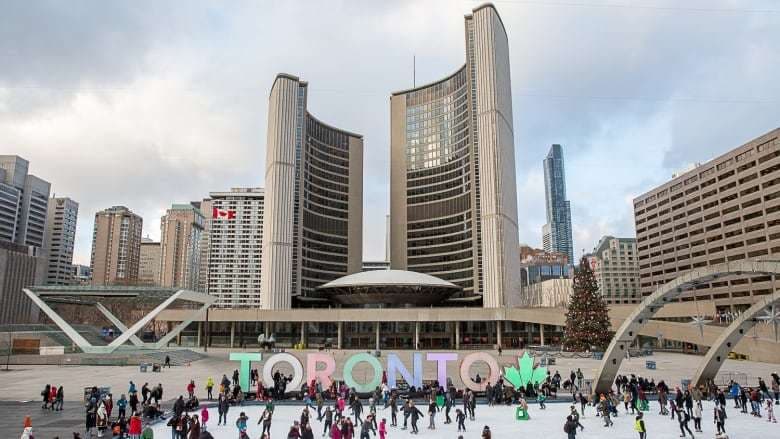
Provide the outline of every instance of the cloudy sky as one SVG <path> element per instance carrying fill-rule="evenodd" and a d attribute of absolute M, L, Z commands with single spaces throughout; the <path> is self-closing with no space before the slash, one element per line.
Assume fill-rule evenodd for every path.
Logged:
<path fill-rule="evenodd" d="M 388 211 L 389 93 L 412 86 L 412 60 L 415 55 L 418 85 L 449 74 L 464 63 L 463 15 L 479 2 L 455 0 L 380 1 L 86 1 L 5 1 L 0 4 L 0 153 L 20 155 L 31 161 L 31 172 L 52 182 L 53 192 L 81 203 L 75 262 L 88 264 L 94 212 L 121 203 L 144 216 L 144 234 L 159 238 L 159 218 L 170 204 L 204 198 L 208 192 L 238 186 L 263 186 L 264 175 L 267 99 L 272 80 L 278 71 L 296 74 L 310 83 L 309 109 L 318 119 L 365 135 L 365 259 L 383 259 L 385 215 Z M 649 0 L 645 1 L 567 0 L 495 0 L 508 32 L 511 57 L 520 231 L 520 241 L 539 246 L 545 217 L 541 161 L 552 143 L 563 144 L 577 253 L 591 249 L 602 234 L 634 235 L 630 200 L 694 162 L 703 162 L 780 125 L 780 0 Z"/>

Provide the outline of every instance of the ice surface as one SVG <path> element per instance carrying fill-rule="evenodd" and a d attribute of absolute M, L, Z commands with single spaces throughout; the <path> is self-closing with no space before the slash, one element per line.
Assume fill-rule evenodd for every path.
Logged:
<path fill-rule="evenodd" d="M 567 438 L 562 428 L 571 404 L 559 403 L 548 403 L 546 410 L 540 410 L 536 404 L 529 407 L 531 419 L 527 421 L 514 421 L 515 407 L 477 405 L 475 421 L 465 421 L 468 431 L 463 434 L 464 439 L 480 439 L 483 426 L 489 425 L 495 439 L 528 437 L 532 434 L 545 434 L 545 439 Z M 755 438 L 780 438 L 780 424 L 767 422 L 763 408 L 762 412 L 763 418 L 756 418 L 733 409 L 730 400 L 727 406 L 727 416 L 726 428 L 730 439 Z M 604 428 L 601 418 L 595 416 L 594 407 L 587 407 L 581 422 L 586 430 L 577 433 L 577 439 L 590 438 L 637 438 L 638 434 L 634 430 L 634 416 L 621 410 L 617 418 L 613 417 L 614 427 Z M 249 406 L 231 407 L 228 416 L 228 426 L 216 426 L 218 416 L 215 408 L 210 409 L 208 429 L 216 439 L 234 439 L 238 437 L 235 421 L 242 410 L 249 416 L 249 436 L 253 439 L 260 438 L 261 426 L 256 425 L 264 406 Z M 645 413 L 645 419 L 649 439 L 671 439 L 680 437 L 679 424 L 668 417 L 658 415 L 658 402 L 651 402 L 651 411 Z M 303 406 L 282 406 L 276 405 L 271 437 L 275 439 L 285 439 L 293 421 L 300 418 Z M 418 437 L 434 439 L 458 439 L 456 423 L 444 425 L 442 411 L 436 415 L 436 430 L 427 430 L 428 418 L 421 419 L 418 424 L 420 431 Z M 715 438 L 715 426 L 713 422 L 713 403 L 703 402 L 702 433 L 695 433 L 695 438 Z M 388 418 L 388 438 L 416 437 L 409 431 L 389 426 L 390 411 L 379 409 L 377 419 Z M 170 436 L 170 428 L 161 423 L 155 427 L 155 437 L 166 438 Z M 315 438 L 321 437 L 323 424 L 317 421 L 315 408 L 312 424 L 315 430 Z M 694 428 L 692 419 L 689 425 L 692 432 Z M 776 412 L 780 414 L 780 406 L 776 406 Z M 398 418 L 402 424 L 402 416 Z"/>

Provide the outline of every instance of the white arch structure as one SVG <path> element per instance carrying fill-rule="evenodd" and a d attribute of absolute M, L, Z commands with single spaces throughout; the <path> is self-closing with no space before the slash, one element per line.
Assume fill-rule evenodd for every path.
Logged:
<path fill-rule="evenodd" d="M 745 274 L 754 275 L 769 275 L 780 274 L 780 261 L 747 261 L 743 260 L 696 268 L 659 287 L 649 296 L 644 299 L 620 326 L 605 353 L 595 379 L 595 392 L 600 393 L 609 393 L 622 361 L 642 326 L 649 320 L 667 303 L 700 284 L 711 282 L 720 277 Z M 709 350 L 717 350 L 721 348 L 717 343 L 723 342 L 719 339 Z"/>
<path fill-rule="evenodd" d="M 780 301 L 780 292 L 776 290 L 773 294 L 763 297 L 749 308 L 740 314 L 738 318 L 727 327 L 715 341 L 705 356 L 691 382 L 695 385 L 705 384 L 709 380 L 715 378 L 723 362 L 742 337 L 759 322 L 758 315 L 768 308 Z"/>

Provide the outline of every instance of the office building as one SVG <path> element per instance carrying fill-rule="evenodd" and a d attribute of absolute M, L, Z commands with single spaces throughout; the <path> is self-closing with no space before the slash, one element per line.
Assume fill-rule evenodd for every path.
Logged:
<path fill-rule="evenodd" d="M 92 285 L 98 286 L 115 285 L 137 285 L 140 261 L 140 251 L 142 235 L 142 218 L 124 206 L 114 206 L 95 214 L 90 268 L 92 272 Z"/>
<path fill-rule="evenodd" d="M 0 324 L 15 324 L 36 322 L 38 318 L 38 307 L 33 305 L 32 301 L 22 292 L 23 288 L 38 285 L 42 285 L 46 278 L 46 269 L 47 263 L 46 258 L 42 256 L 42 251 L 39 247 L 27 245 L 21 245 L 0 239 Z"/>
<path fill-rule="evenodd" d="M 8 241 L 24 246 L 34 246 L 41 249 L 45 248 L 47 212 L 50 189 L 50 183 L 28 173 L 29 165 L 28 161 L 16 155 L 0 155 L 0 240 Z"/>
<path fill-rule="evenodd" d="M 639 267 L 637 256 L 637 246 L 635 238 L 618 238 L 610 236 L 604 236 L 599 241 L 592 254 L 586 256 L 599 286 L 600 292 L 608 304 L 628 304 L 641 302 Z"/>
<path fill-rule="evenodd" d="M 201 207 L 206 218 L 205 228 L 208 241 L 206 245 L 208 252 L 207 260 L 208 266 L 207 272 L 201 271 L 205 292 L 218 298 L 215 307 L 240 308 L 259 307 L 261 303 L 261 274 L 263 247 L 265 193 L 262 188 L 233 188 L 229 191 L 219 192 L 211 192 L 208 199 L 202 202 Z"/>
<path fill-rule="evenodd" d="M 263 249 L 262 296 L 263 307 L 269 309 L 284 309 L 292 307 L 293 297 L 300 301 L 311 295 L 317 287 L 347 274 L 360 272 L 362 262 L 363 136 L 330 126 L 314 117 L 307 109 L 308 84 L 291 75 L 279 74 L 272 87 L 269 102 L 265 187 L 266 195 Z"/>
<path fill-rule="evenodd" d="M 544 250 L 550 252 L 558 252 L 566 254 L 570 263 L 575 264 L 573 252 L 573 246 L 570 203 L 566 197 L 565 171 L 563 153 L 561 145 L 553 144 L 547 156 L 543 161 L 545 188 L 546 212 L 547 223 L 543 227 L 542 233 Z"/>
<path fill-rule="evenodd" d="M 693 169 L 675 176 L 669 181 L 633 199 L 637 244 L 641 294 L 646 297 L 656 288 L 693 269 L 730 261 L 745 260 L 775 260 L 780 258 L 780 127 L 746 143 Z M 748 307 L 757 297 L 772 293 L 774 289 L 771 276 L 724 278 L 697 286 L 697 299 L 712 299 L 718 310 L 737 310 Z M 692 301 L 691 294 L 686 293 L 679 300 Z"/>
<path fill-rule="evenodd" d="M 501 19 L 494 7 L 488 4 L 478 7 L 465 17 L 466 64 L 450 75 L 433 83 L 394 93 L 390 96 L 391 112 L 391 246 L 391 268 L 429 274 L 463 287 L 454 299 L 491 308 L 515 305 L 519 297 L 519 278 L 518 239 L 513 124 L 508 39 Z"/>
<path fill-rule="evenodd" d="M 161 286 L 160 280 L 161 264 L 161 243 L 146 237 L 141 240 L 139 263 L 138 285 L 143 286 Z"/>
<path fill-rule="evenodd" d="M 72 277 L 74 281 L 75 285 L 91 285 L 91 269 L 89 266 L 78 264 L 72 264 Z"/>
<path fill-rule="evenodd" d="M 566 255 L 562 253 L 548 252 L 542 249 L 537 249 L 524 245 L 520 245 L 520 252 L 521 287 L 525 287 L 551 279 L 570 279 L 572 276 L 572 271 Z"/>
<path fill-rule="evenodd" d="M 168 288 L 173 287 L 194 290 L 198 288 L 198 280 L 200 272 L 200 250 L 201 236 L 204 225 L 204 217 L 199 208 L 189 204 L 174 204 L 161 219 L 160 264 L 160 286 Z"/>
<path fill-rule="evenodd" d="M 46 233 L 46 239 L 48 264 L 46 278 L 46 285 L 69 285 L 74 283 L 72 268 L 73 258 L 79 204 L 68 197 L 53 197 L 49 200 L 48 207 Z"/>

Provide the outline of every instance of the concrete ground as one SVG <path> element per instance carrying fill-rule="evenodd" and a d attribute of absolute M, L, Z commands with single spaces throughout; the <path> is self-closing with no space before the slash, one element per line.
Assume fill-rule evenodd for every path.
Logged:
<path fill-rule="evenodd" d="M 0 401 L 38 401 L 40 392 L 46 383 L 64 386 L 66 401 L 81 401 L 84 388 L 94 386 L 110 387 L 115 399 L 127 392 L 129 380 L 133 380 L 139 389 L 146 381 L 151 386 L 161 383 L 164 389 L 164 399 L 170 399 L 186 393 L 185 388 L 190 379 L 196 380 L 196 393 L 202 400 L 205 396 L 205 381 L 210 376 L 218 383 L 223 373 L 231 376 L 233 370 L 238 368 L 238 362 L 228 360 L 229 351 L 225 349 L 210 349 L 207 358 L 194 362 L 189 366 L 174 367 L 159 373 L 141 373 L 137 366 L 33 366 L 26 365 L 11 366 L 10 371 L 0 371 Z M 668 384 L 678 385 L 682 379 L 691 377 L 703 357 L 699 356 L 670 353 L 656 353 L 649 357 L 641 357 L 623 361 L 620 374 L 635 374 L 657 380 L 664 379 Z M 721 370 L 721 375 L 735 373 L 747 380 L 746 384 L 754 385 L 759 377 L 768 378 L 771 372 L 780 372 L 780 365 L 745 361 L 727 360 Z M 557 370 L 565 377 L 573 370 L 581 368 L 587 380 L 593 378 L 600 362 L 592 359 L 575 359 L 557 358 L 557 364 L 549 368 L 553 374 Z M 360 351 L 337 351 L 332 353 L 336 359 L 335 379 L 341 379 L 341 372 L 345 359 L 352 354 Z M 501 366 L 515 364 L 522 351 L 507 351 L 500 358 L 493 352 Z M 373 373 L 366 364 L 360 364 L 354 368 L 354 379 L 362 381 Z M 458 362 L 448 362 L 448 373 L 456 386 L 460 386 Z M 436 362 L 423 361 L 425 380 L 436 378 Z M 471 375 L 478 373 L 484 378 L 488 375 L 487 366 L 478 362 L 471 370 Z M 398 351 L 398 355 L 411 370 L 411 351 Z M 645 360 L 654 360 L 657 364 L 657 370 L 646 370 Z M 300 358 L 305 358 L 305 353 L 314 351 L 289 351 Z M 471 351 L 460 351 L 461 359 Z M 262 363 L 251 367 L 262 370 Z M 385 357 L 380 357 L 380 363 L 385 364 Z"/>

